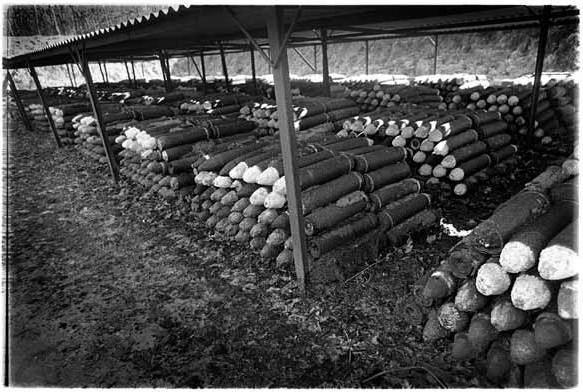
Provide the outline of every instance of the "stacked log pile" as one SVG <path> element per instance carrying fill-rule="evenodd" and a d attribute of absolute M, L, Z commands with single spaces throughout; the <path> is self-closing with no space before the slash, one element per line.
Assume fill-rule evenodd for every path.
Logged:
<path fill-rule="evenodd" d="M 525 387 L 573 387 L 576 383 L 576 363 L 569 361 L 576 349 L 577 293 L 577 250 L 575 237 L 577 197 L 576 180 L 577 159 L 568 159 L 560 166 L 551 166 L 500 207 L 453 248 L 448 258 L 436 269 L 422 279 L 414 290 L 411 298 L 404 302 L 405 318 L 415 324 L 425 323 L 422 337 L 429 342 L 453 336 L 452 357 L 459 360 L 485 360 L 486 375 L 493 382 L 502 386 L 512 373 L 524 373 Z"/>
<path fill-rule="evenodd" d="M 194 187 L 194 175 L 192 171 L 192 164 L 202 156 L 217 149 L 233 148 L 242 143 L 256 140 L 255 124 L 245 120 L 234 118 L 214 118 L 203 116 L 198 118 L 191 116 L 186 118 L 176 117 L 165 117 L 136 122 L 125 128 L 123 133 L 116 140 L 125 149 L 119 154 L 123 158 L 121 162 L 122 168 L 120 172 L 134 181 L 159 194 L 166 198 L 173 199 L 179 194 L 188 194 Z"/>
<path fill-rule="evenodd" d="M 302 206 L 311 257 L 318 258 L 341 244 L 345 244 L 374 231 L 384 231 L 395 242 L 402 240 L 403 235 L 435 223 L 436 215 L 427 209 L 429 205 L 429 196 L 420 192 L 420 183 L 412 178 L 409 166 L 404 161 L 407 152 L 402 148 L 383 146 L 373 146 L 369 139 L 328 137 L 314 143 L 304 143 L 299 146 L 298 175 L 302 192 Z M 242 243 L 248 243 L 251 248 L 260 251 L 261 256 L 267 259 L 275 259 L 278 266 L 290 264 L 293 260 L 287 206 L 285 178 L 279 144 L 270 137 L 263 141 L 243 146 L 236 150 L 220 152 L 193 163 L 196 186 L 191 208 L 199 219 L 204 220 L 208 228 Z"/>
<path fill-rule="evenodd" d="M 180 104 L 180 109 L 182 113 L 204 114 L 225 115 L 237 115 L 243 105 L 256 99 L 255 97 L 244 94 L 222 93 L 224 94 L 209 95 L 199 98 L 190 100 Z"/>
<path fill-rule="evenodd" d="M 90 103 L 81 102 L 79 103 L 75 103 L 49 107 L 58 134 L 61 140 L 64 145 L 70 145 L 74 144 L 75 134 L 74 136 L 75 129 L 73 126 L 73 118 L 77 115 L 82 113 L 88 115 L 91 111 Z"/>
<path fill-rule="evenodd" d="M 294 99 L 292 108 L 294 125 L 295 131 L 301 134 L 312 135 L 318 133 L 330 133 L 340 129 L 341 123 L 346 119 L 356 115 L 360 112 L 358 108 L 350 99 L 312 98 L 307 98 L 303 97 Z M 267 134 L 272 135 L 277 133 L 279 129 L 277 106 L 272 102 L 265 102 L 261 103 L 250 103 L 240 108 L 240 117 L 255 122 L 259 130 L 263 134 Z"/>
<path fill-rule="evenodd" d="M 391 107 L 404 104 L 418 105 L 445 110 L 448 106 L 443 102 L 443 98 L 439 94 L 439 90 L 433 88 L 422 86 L 387 86 L 376 83 L 367 83 L 358 88 L 354 88 L 349 91 L 348 97 L 358 104 L 362 112 L 367 112 L 377 109 L 375 108 Z"/>

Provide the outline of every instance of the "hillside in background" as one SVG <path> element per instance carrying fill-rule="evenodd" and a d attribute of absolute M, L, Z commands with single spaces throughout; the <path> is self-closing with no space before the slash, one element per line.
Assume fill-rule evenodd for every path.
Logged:
<path fill-rule="evenodd" d="M 493 79 L 515 77 L 534 71 L 538 37 L 537 29 L 479 33 L 440 36 L 439 42 L 437 73 L 453 73 L 462 72 L 484 74 Z M 5 8 L 6 30 L 9 56 L 41 47 L 47 35 L 53 41 L 118 23 L 165 8 L 160 6 L 18 6 Z M 433 45 L 427 37 L 414 37 L 369 42 L 369 73 L 405 74 L 409 76 L 433 73 Z M 578 31 L 576 26 L 552 27 L 550 32 L 544 66 L 544 71 L 574 71 L 577 67 Z M 347 75 L 363 74 L 365 70 L 364 43 L 329 44 L 329 72 Z M 39 76 L 45 85 L 54 86 L 70 84 L 65 66 L 39 68 Z M 227 55 L 229 75 L 251 74 L 249 53 Z M 290 73 L 298 75 L 303 75 L 316 73 L 292 50 L 288 50 Z M 158 62 L 136 63 L 136 77 L 141 78 L 162 78 Z M 173 76 L 197 75 L 193 65 L 186 59 L 172 59 L 171 70 Z M 128 78 L 124 64 L 108 64 L 109 80 L 114 81 Z M 221 75 L 221 65 L 219 56 L 205 57 L 206 70 L 209 75 Z M 266 62 L 256 53 L 257 75 L 269 74 L 269 68 Z M 15 76 L 21 87 L 32 88 L 31 79 L 20 70 Z M 314 62 L 314 47 L 307 47 L 299 49 L 309 61 Z M 317 73 L 321 73 L 321 48 L 316 48 Z M 99 68 L 95 65 L 92 69 L 95 81 L 102 81 Z M 76 75 L 77 83 L 81 79 L 77 71 Z"/>

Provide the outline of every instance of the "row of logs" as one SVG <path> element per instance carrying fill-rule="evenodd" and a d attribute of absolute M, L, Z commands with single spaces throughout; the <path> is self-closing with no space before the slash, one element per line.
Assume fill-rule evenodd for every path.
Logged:
<path fill-rule="evenodd" d="M 403 302 L 405 318 L 415 324 L 424 323 L 423 338 L 429 342 L 455 335 L 451 355 L 458 360 L 485 360 L 485 373 L 492 382 L 502 386 L 513 376 L 524 374 L 524 384 L 528 387 L 573 387 L 576 383 L 576 322 L 578 317 L 576 301 L 578 286 L 577 275 L 577 250 L 575 237 L 577 198 L 576 180 L 571 177 L 577 174 L 577 159 L 568 159 L 560 166 L 552 166 L 525 186 L 525 189 L 500 206 L 493 214 L 459 242 L 437 269 L 428 274 L 416 285 L 410 298 Z"/>

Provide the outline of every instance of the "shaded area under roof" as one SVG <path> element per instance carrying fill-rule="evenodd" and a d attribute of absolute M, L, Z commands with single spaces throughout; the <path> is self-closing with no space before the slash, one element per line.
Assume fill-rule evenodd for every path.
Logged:
<path fill-rule="evenodd" d="M 216 54 L 219 40 L 228 52 L 248 50 L 250 43 L 230 16 L 229 9 L 263 48 L 267 46 L 267 35 L 265 25 L 265 6 L 183 6 L 169 9 L 104 29 L 74 37 L 39 50 L 3 60 L 6 68 L 21 68 L 26 66 L 27 59 L 34 66 L 54 65 L 72 62 L 69 47 L 84 48 L 88 61 L 109 60 L 118 60 L 131 57 L 138 59 L 154 59 L 157 52 L 164 50 L 169 56 L 182 56 L 194 53 Z M 401 37 L 537 27 L 542 13 L 542 6 L 464 6 L 456 5 L 418 6 L 303 6 L 288 45 L 299 46 L 321 44 L 316 30 L 323 28 L 329 29 L 328 43 Z M 572 6 L 553 6 L 551 13 L 551 24 L 578 23 L 579 10 Z M 283 19 L 287 29 L 297 15 L 298 6 L 283 6 Z"/>

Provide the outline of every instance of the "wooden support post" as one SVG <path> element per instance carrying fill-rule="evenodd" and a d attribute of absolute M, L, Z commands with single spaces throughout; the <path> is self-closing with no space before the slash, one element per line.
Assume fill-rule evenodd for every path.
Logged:
<path fill-rule="evenodd" d="M 296 134 L 294 130 L 287 51 L 284 50 L 278 64 L 273 67 L 273 76 L 280 129 L 280 139 L 286 184 L 289 215 L 293 246 L 294 261 L 298 283 L 301 293 L 305 292 L 307 277 L 309 271 L 306 240 L 305 236 L 304 221 L 301 205 L 301 192 L 298 177 Z M 278 54 L 283 44 L 283 12 L 280 7 L 269 6 L 266 17 L 270 52 L 272 58 Z"/>
<path fill-rule="evenodd" d="M 203 89 L 203 93 L 206 94 L 207 90 L 206 72 L 205 69 L 204 53 L 202 52 L 200 53 L 201 69 L 202 77 Z"/>
<path fill-rule="evenodd" d="M 251 64 L 252 76 L 253 88 L 254 94 L 257 94 L 258 86 L 257 88 L 256 72 L 255 59 L 254 54 L 254 50 L 252 46 L 250 48 Z"/>
<path fill-rule="evenodd" d="M 226 89 L 227 91 L 231 91 L 230 85 L 229 83 L 229 79 L 226 61 L 225 55 L 224 48 L 221 42 L 219 42 L 220 55 L 223 73 L 224 75 L 226 85 Z"/>
<path fill-rule="evenodd" d="M 367 40 L 364 41 L 365 45 L 365 74 L 368 75 L 369 73 L 369 41 Z"/>
<path fill-rule="evenodd" d="M 104 72 L 105 72 L 106 83 L 109 84 L 109 78 L 107 68 L 107 63 L 105 60 L 103 63 Z"/>
<path fill-rule="evenodd" d="M 17 106 L 18 111 L 24 124 L 28 131 L 34 131 L 30 120 L 27 115 L 26 111 L 19 94 L 15 83 L 11 74 L 9 70 L 7 70 L 7 77 L 12 94 Z"/>
<path fill-rule="evenodd" d="M 70 67 L 74 85 L 76 87 L 78 86 L 76 82 L 75 69 L 75 68 L 72 64 Z"/>
<path fill-rule="evenodd" d="M 437 74 L 437 68 L 438 50 L 438 35 L 435 35 L 434 40 L 434 54 L 433 73 L 434 75 Z"/>
<path fill-rule="evenodd" d="M 531 103 L 529 111 L 528 134 L 527 140 L 531 146 L 534 142 L 534 137 L 536 112 L 538 104 L 544 60 L 548 35 L 550 11 L 551 11 L 551 6 L 544 6 L 541 20 L 540 21 L 540 29 L 534 77 L 533 90 L 531 97 Z"/>
<path fill-rule="evenodd" d="M 318 64 L 317 59 L 317 45 L 314 45 L 313 47 L 314 63 L 314 72 L 316 72 L 318 71 L 317 64 Z"/>
<path fill-rule="evenodd" d="M 62 144 L 59 136 L 56 129 L 53 119 L 46 101 L 44 95 L 42 87 L 38 78 L 37 72 L 33 66 L 28 64 L 30 74 L 36 86 L 38 95 L 42 105 L 50 127 L 56 141 L 58 147 L 61 148 Z"/>
<path fill-rule="evenodd" d="M 68 63 L 65 64 L 67 72 L 71 85 L 71 87 L 76 87 L 76 86 L 73 81 L 72 74 L 71 76 L 71 71 Z"/>
<path fill-rule="evenodd" d="M 129 87 L 130 86 L 132 85 L 132 80 L 129 69 L 128 65 L 127 60 L 124 60 L 124 65 L 126 70 Z"/>
<path fill-rule="evenodd" d="M 135 64 L 133 58 L 130 59 L 131 63 L 132 73 L 134 88 L 138 89 L 137 88 L 137 83 L 135 71 Z"/>
<path fill-rule="evenodd" d="M 104 72 L 102 68 L 102 65 L 100 61 L 96 62 L 98 63 L 99 71 L 100 69 L 100 75 L 101 73 L 103 83 L 106 83 L 106 80 Z"/>
<path fill-rule="evenodd" d="M 141 67 L 142 78 L 146 79 L 145 74 L 144 67 L 144 63 L 143 61 L 140 63 Z"/>
<path fill-rule="evenodd" d="M 312 72 L 316 72 L 316 68 L 315 65 L 312 65 L 299 49 L 294 47 L 295 48 L 292 48 L 304 62 L 310 68 Z"/>
<path fill-rule="evenodd" d="M 109 141 L 107 130 L 105 125 L 92 78 L 91 72 L 88 63 L 85 58 L 81 58 L 81 65 L 84 78 L 86 83 L 90 101 L 96 122 L 96 126 L 104 147 L 113 180 L 117 184 L 119 180 L 119 169 L 118 164 L 113 154 Z M 127 61 L 126 66 L 127 68 Z"/>
<path fill-rule="evenodd" d="M 322 51 L 322 63 L 323 71 L 322 69 L 323 80 L 322 84 L 323 92 L 323 96 L 330 97 L 330 93 L 329 70 L 328 66 L 327 43 L 327 33 L 326 29 L 321 29 Z"/>
<path fill-rule="evenodd" d="M 191 60 L 194 64 L 194 58 L 193 60 L 192 56 L 188 56 L 186 63 L 187 63 L 187 73 L 189 77 L 191 74 L 190 62 Z"/>

